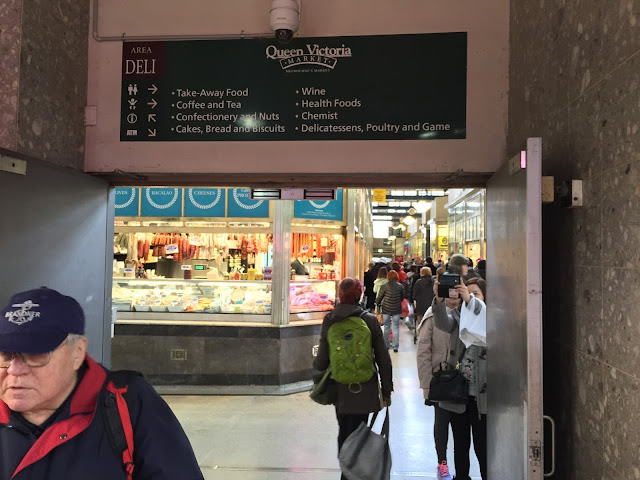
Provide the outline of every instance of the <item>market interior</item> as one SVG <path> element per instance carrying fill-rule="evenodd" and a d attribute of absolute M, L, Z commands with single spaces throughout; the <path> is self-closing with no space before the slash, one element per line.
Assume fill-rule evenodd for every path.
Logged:
<path fill-rule="evenodd" d="M 349 275 L 362 279 L 371 261 L 392 261 L 420 265 L 428 257 L 445 262 L 452 253 L 464 253 L 474 261 L 485 256 L 484 189 L 358 189 L 300 190 L 317 198 L 290 200 L 265 200 L 269 192 L 247 188 L 195 188 L 175 187 L 122 187 L 116 188 L 113 265 L 113 338 L 111 344 L 111 368 L 141 370 L 160 392 L 282 394 L 309 389 L 313 357 L 324 315 L 335 307 L 338 281 Z M 288 199 L 300 193 L 290 190 Z"/>

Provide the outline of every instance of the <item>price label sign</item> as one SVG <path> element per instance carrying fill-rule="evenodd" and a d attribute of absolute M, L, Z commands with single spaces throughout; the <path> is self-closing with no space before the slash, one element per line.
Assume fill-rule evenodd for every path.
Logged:
<path fill-rule="evenodd" d="M 178 253 L 179 249 L 177 244 L 170 244 L 165 246 L 165 253 L 168 254 L 173 254 Z"/>

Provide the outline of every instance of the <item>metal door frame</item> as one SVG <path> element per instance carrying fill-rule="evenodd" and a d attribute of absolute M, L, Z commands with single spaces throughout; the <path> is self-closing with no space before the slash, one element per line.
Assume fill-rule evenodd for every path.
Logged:
<path fill-rule="evenodd" d="M 487 255 L 490 259 L 487 269 L 488 286 L 487 325 L 489 348 L 488 368 L 489 406 L 487 431 L 488 445 L 488 476 L 495 479 L 510 478 L 517 480 L 541 480 L 544 474 L 543 437 L 542 338 L 542 233 L 541 162 L 542 142 L 540 138 L 528 138 L 525 151 L 520 152 L 498 170 L 487 183 Z"/>

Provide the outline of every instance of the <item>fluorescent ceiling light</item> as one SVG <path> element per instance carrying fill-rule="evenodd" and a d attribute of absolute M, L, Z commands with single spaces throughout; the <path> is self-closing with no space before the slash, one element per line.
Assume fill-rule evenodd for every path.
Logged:
<path fill-rule="evenodd" d="M 403 218 L 402 222 L 406 224 L 406 225 L 410 225 L 416 222 L 416 220 L 414 217 L 410 216 L 405 216 L 407 217 Z"/>
<path fill-rule="evenodd" d="M 429 210 L 430 210 L 431 206 L 431 202 L 421 201 L 420 201 L 415 204 L 415 207 L 418 213 L 424 213 Z"/>

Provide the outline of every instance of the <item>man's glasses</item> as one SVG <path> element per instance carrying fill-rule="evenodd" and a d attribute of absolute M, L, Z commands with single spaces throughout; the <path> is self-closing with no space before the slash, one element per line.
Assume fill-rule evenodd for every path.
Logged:
<path fill-rule="evenodd" d="M 0 368 L 8 368 L 16 357 L 20 357 L 23 363 L 30 367 L 42 367 L 46 365 L 50 362 L 52 352 L 34 354 L 0 351 Z"/>

